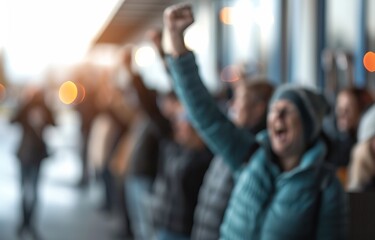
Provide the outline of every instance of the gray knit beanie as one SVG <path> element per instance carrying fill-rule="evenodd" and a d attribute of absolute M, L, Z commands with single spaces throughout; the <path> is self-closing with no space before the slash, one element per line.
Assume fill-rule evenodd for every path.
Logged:
<path fill-rule="evenodd" d="M 312 143 L 318 136 L 321 130 L 323 117 L 327 114 L 329 110 L 329 106 L 323 94 L 320 93 L 316 90 L 300 86 L 292 85 L 283 85 L 278 88 L 271 99 L 270 104 L 271 105 L 277 101 L 284 99 L 289 101 L 293 103 L 297 108 L 302 121 L 305 142 L 307 145 Z"/>
<path fill-rule="evenodd" d="M 373 104 L 364 114 L 361 119 L 358 130 L 358 140 L 359 142 L 363 142 L 375 136 L 375 104 Z"/>

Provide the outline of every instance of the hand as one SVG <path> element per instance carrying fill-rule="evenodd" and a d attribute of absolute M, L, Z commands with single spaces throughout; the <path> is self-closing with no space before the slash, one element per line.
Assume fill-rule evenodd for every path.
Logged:
<path fill-rule="evenodd" d="M 176 4 L 178 5 L 173 5 L 167 8 L 164 12 L 164 28 L 163 37 L 164 41 L 163 43 L 165 52 L 172 55 L 176 57 L 188 52 L 188 50 L 185 45 L 183 35 L 184 32 L 194 21 L 191 5 L 189 4 Z"/>
<path fill-rule="evenodd" d="M 169 7 L 164 11 L 164 24 L 167 29 L 172 33 L 173 32 L 179 34 L 183 34 L 184 30 L 194 22 L 194 20 L 191 5 L 189 4 L 177 4 Z"/>
<path fill-rule="evenodd" d="M 163 30 L 154 28 L 155 29 L 151 29 L 146 32 L 146 36 L 149 41 L 153 43 L 157 50 L 159 54 L 163 59 L 164 55 L 164 52 L 162 44 L 162 31 Z"/>

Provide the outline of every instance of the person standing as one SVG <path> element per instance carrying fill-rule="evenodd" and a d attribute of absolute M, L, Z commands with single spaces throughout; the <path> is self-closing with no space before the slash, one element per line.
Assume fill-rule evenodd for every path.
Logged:
<path fill-rule="evenodd" d="M 31 91 L 30 98 L 25 99 L 21 106 L 14 116 L 11 120 L 11 123 L 15 123 L 20 125 L 22 129 L 22 138 L 17 153 L 20 165 L 20 178 L 22 197 L 22 221 L 18 229 L 18 234 L 21 234 L 28 229 L 37 239 L 37 232 L 34 225 L 35 223 L 34 219 L 38 198 L 38 184 L 40 176 L 40 169 L 42 162 L 48 155 L 47 147 L 43 137 L 44 130 L 50 125 L 55 126 L 55 121 L 51 111 L 44 101 L 44 95 L 42 91 L 33 89 Z"/>
<path fill-rule="evenodd" d="M 187 111 L 190 121 L 210 149 L 216 154 L 221 155 L 226 163 L 238 177 L 228 205 L 220 231 L 220 239 L 289 239 L 347 239 L 347 203 L 344 191 L 334 172 L 327 163 L 327 146 L 322 136 L 322 118 L 328 111 L 328 105 L 322 94 L 315 90 L 300 86 L 286 85 L 278 88 L 271 99 L 267 116 L 267 129 L 255 135 L 237 127 L 218 108 L 202 82 L 196 62 L 194 54 L 185 47 L 183 33 L 194 21 L 191 5 L 182 4 L 171 6 L 164 11 L 164 31 L 171 45 L 166 54 L 176 92 Z M 242 164 L 246 158 L 248 164 Z"/>

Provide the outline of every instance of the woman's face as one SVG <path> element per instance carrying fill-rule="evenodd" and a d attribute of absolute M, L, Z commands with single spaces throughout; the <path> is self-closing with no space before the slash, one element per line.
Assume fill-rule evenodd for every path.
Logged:
<path fill-rule="evenodd" d="M 267 127 L 271 142 L 272 149 L 275 154 L 280 158 L 292 157 L 300 155 L 304 149 L 304 145 L 303 128 L 300 116 L 298 111 L 294 104 L 287 100 L 279 100 L 271 106 L 268 114 L 267 123 Z"/>
<path fill-rule="evenodd" d="M 261 101 L 256 98 L 256 94 L 252 92 L 244 87 L 237 87 L 235 90 L 234 100 L 231 106 L 232 116 L 232 121 L 238 126 L 251 128 L 255 126 L 260 122 L 265 111 L 265 102 Z"/>
<path fill-rule="evenodd" d="M 350 93 L 346 92 L 343 92 L 338 95 L 336 107 L 336 116 L 337 126 L 340 132 L 347 132 L 354 131 L 356 130 L 359 122 L 360 116 L 360 110 L 357 103 L 356 99 Z"/>

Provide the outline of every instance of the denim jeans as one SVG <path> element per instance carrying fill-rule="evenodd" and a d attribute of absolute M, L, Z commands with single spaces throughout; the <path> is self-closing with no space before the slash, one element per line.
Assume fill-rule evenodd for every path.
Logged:
<path fill-rule="evenodd" d="M 21 181 L 22 203 L 22 208 L 23 220 L 22 224 L 24 227 L 28 227 L 33 224 L 32 219 L 35 208 L 37 204 L 38 194 L 38 185 L 40 165 L 25 165 L 21 164 Z"/>
<path fill-rule="evenodd" d="M 150 199 L 150 195 L 152 186 L 152 179 L 148 177 L 144 176 L 128 176 L 125 180 L 125 191 L 126 205 L 127 209 L 130 219 L 130 224 L 135 240 L 150 240 L 154 234 L 151 217 L 151 210 L 148 201 Z"/>

